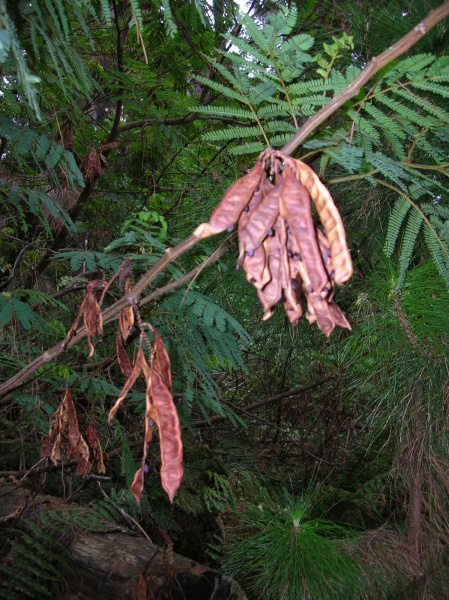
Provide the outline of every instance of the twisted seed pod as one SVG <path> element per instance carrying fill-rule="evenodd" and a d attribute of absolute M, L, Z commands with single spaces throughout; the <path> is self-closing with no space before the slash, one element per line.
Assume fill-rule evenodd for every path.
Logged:
<path fill-rule="evenodd" d="M 267 254 L 264 245 L 260 245 L 250 254 L 246 253 L 243 260 L 243 267 L 246 273 L 246 279 L 258 289 L 262 288 L 272 278 L 267 268 Z"/>
<path fill-rule="evenodd" d="M 264 164 L 260 160 L 246 175 L 234 182 L 226 192 L 222 199 L 211 215 L 209 222 L 200 224 L 193 233 L 197 238 L 202 239 L 222 232 L 233 226 L 237 221 L 241 213 L 250 200 L 264 172 Z"/>
<path fill-rule="evenodd" d="M 288 167 L 284 169 L 282 176 L 285 184 L 281 187 L 280 200 L 280 209 L 281 215 L 287 221 L 292 234 L 295 238 L 300 250 L 301 257 L 305 265 L 313 289 L 319 293 L 328 285 L 329 277 L 324 267 L 315 232 L 315 227 L 312 216 L 309 195 L 306 189 L 295 177 L 292 170 Z"/>
<path fill-rule="evenodd" d="M 267 246 L 268 258 L 268 269 L 271 278 L 267 284 L 262 289 L 258 289 L 258 296 L 264 310 L 263 320 L 267 320 L 272 314 L 272 308 L 277 304 L 280 299 L 282 290 L 281 285 L 281 257 L 280 259 L 281 250 L 278 236 L 276 233 L 272 237 L 268 237 L 263 244 Z"/>
<path fill-rule="evenodd" d="M 277 224 L 278 234 L 280 243 L 281 253 L 280 259 L 281 261 L 281 285 L 283 293 L 283 298 L 289 308 L 291 308 L 296 313 L 301 310 L 296 292 L 293 291 L 291 283 L 292 283 L 291 278 L 289 260 L 287 249 L 287 226 L 284 219 L 280 216 L 278 217 Z"/>
<path fill-rule="evenodd" d="M 143 365 L 146 365 L 145 357 L 141 346 L 140 346 L 137 354 L 135 363 L 130 374 L 129 375 L 127 380 L 124 385 L 120 394 L 112 408 L 110 410 L 108 418 L 109 425 L 112 421 L 121 404 L 125 398 L 127 394 L 133 386 L 140 374 L 143 368 Z"/>
<path fill-rule="evenodd" d="M 332 268 L 335 273 L 335 283 L 340 284 L 350 279 L 353 271 L 352 266 L 352 261 L 347 247 L 345 231 L 341 217 L 328 190 L 322 183 L 312 169 L 306 164 L 299 160 L 295 160 L 297 177 L 306 188 L 314 202 L 323 225 L 325 229 L 327 238 L 330 244 L 332 253 L 331 257 L 332 263 Z"/>
<path fill-rule="evenodd" d="M 272 228 L 279 213 L 279 197 L 281 185 L 278 184 L 271 189 L 253 211 L 249 215 L 248 221 L 245 225 L 239 232 L 239 240 L 245 250 L 254 250 L 260 246 Z"/>

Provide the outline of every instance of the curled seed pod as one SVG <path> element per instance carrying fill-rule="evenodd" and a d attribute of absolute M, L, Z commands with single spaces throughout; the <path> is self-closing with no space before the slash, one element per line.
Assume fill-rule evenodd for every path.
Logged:
<path fill-rule="evenodd" d="M 243 261 L 245 250 L 245 246 L 241 232 L 245 227 L 249 220 L 251 212 L 263 201 L 263 185 L 259 183 L 259 185 L 254 192 L 249 202 L 245 208 L 241 213 L 238 220 L 239 253 L 238 263 L 241 265 Z M 261 178 L 268 181 L 264 173 Z"/>
<path fill-rule="evenodd" d="M 208 223 L 203 223 L 195 229 L 194 234 L 197 238 L 203 239 L 210 236 L 227 230 L 228 228 L 236 223 L 241 213 L 250 200 L 264 173 L 264 163 L 259 160 L 250 171 L 231 185 L 216 208 L 212 213 Z"/>
<path fill-rule="evenodd" d="M 253 211 L 250 211 L 248 219 L 244 227 L 239 230 L 239 242 L 245 249 L 249 248 L 254 249 L 261 245 L 263 241 L 267 236 L 274 224 L 279 213 L 279 201 L 280 185 L 276 185 L 271 189 Z"/>
<path fill-rule="evenodd" d="M 313 221 L 309 195 L 305 187 L 296 179 L 292 170 L 288 166 L 283 172 L 284 185 L 282 187 L 280 195 L 280 205 L 281 215 L 287 221 L 292 234 L 295 238 L 299 247 L 301 256 L 305 264 L 313 289 L 319 291 L 325 287 L 329 280 L 329 277 L 324 267 L 315 232 L 315 225 Z"/>
<path fill-rule="evenodd" d="M 332 267 L 335 272 L 335 283 L 340 284 L 350 279 L 353 271 L 351 258 L 347 247 L 345 231 L 341 217 L 329 192 L 311 168 L 300 160 L 295 160 L 297 177 L 307 189 L 311 197 L 314 202 L 324 228 L 331 247 L 332 255 L 331 254 Z"/>
<path fill-rule="evenodd" d="M 246 277 L 249 282 L 255 285 L 256 289 L 260 289 L 271 279 L 271 275 L 266 267 L 267 265 L 267 254 L 264 245 L 261 245 L 255 249 L 251 255 L 248 253 L 244 256 L 243 263 L 243 267 L 246 273 Z"/>
<path fill-rule="evenodd" d="M 270 275 L 270 279 L 266 285 L 261 289 L 258 289 L 258 296 L 264 310 L 263 320 L 267 320 L 272 314 L 272 309 L 278 302 L 281 296 L 282 289 L 281 284 L 281 250 L 278 236 L 277 235 L 267 238 L 264 243 L 268 248 L 268 271 Z"/>

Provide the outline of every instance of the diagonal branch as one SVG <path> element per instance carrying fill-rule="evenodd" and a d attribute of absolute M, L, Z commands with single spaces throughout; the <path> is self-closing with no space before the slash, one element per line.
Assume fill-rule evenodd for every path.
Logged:
<path fill-rule="evenodd" d="M 432 28 L 449 14 L 449 0 L 433 11 L 412 30 L 392 46 L 378 56 L 372 59 L 359 75 L 338 95 L 312 117 L 311 116 L 282 149 L 284 153 L 289 154 L 296 150 L 303 140 L 341 106 L 349 99 L 357 95 L 361 87 L 376 73 L 384 66 L 407 51 L 416 43 Z M 130 292 L 104 311 L 103 316 L 104 324 L 117 319 L 121 310 L 129 304 L 138 304 L 138 299 L 155 277 L 171 262 L 182 255 L 200 240 L 192 234 L 173 248 L 168 248 L 160 259 L 141 279 Z M 63 341 L 51 348 L 0 386 L 0 397 L 22 385 L 40 367 L 58 356 L 64 351 L 66 346 Z M 67 345 L 71 346 L 86 337 L 86 331 L 83 326 Z M 151 295 L 145 298 L 147 302 Z M 212 255 L 208 261 L 212 262 Z"/>
<path fill-rule="evenodd" d="M 295 151 L 302 142 L 321 124 L 340 107 L 350 99 L 358 94 L 362 86 L 366 83 L 382 68 L 393 60 L 406 52 L 424 36 L 429 31 L 443 19 L 449 15 L 449 1 L 446 2 L 430 12 L 426 18 L 417 25 L 407 34 L 378 56 L 373 58 L 353 81 L 339 94 L 332 99 L 329 103 L 324 106 L 314 115 L 307 120 L 281 150 L 288 155 Z"/>

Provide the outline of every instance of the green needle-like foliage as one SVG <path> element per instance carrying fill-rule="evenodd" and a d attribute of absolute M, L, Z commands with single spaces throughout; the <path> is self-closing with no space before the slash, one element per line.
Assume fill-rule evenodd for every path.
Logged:
<path fill-rule="evenodd" d="M 280 505 L 268 500 L 259 504 L 249 502 L 232 513 L 239 523 L 230 531 L 230 541 L 226 547 L 228 553 L 226 568 L 253 593 L 253 598 L 294 600 L 309 599 L 352 598 L 361 587 L 363 580 L 362 573 L 354 558 L 341 550 L 341 543 L 354 535 L 353 531 L 325 519 L 313 517 L 313 506 L 308 498 L 299 498 Z"/>

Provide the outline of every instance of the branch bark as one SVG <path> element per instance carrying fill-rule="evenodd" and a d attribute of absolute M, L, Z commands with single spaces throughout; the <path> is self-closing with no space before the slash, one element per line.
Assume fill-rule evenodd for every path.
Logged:
<path fill-rule="evenodd" d="M 350 99 L 358 94 L 362 86 L 366 83 L 382 68 L 393 60 L 406 52 L 424 36 L 431 29 L 449 14 L 449 1 L 446 2 L 430 12 L 426 18 L 417 25 L 412 30 L 393 45 L 378 56 L 373 58 L 362 71 L 345 89 L 305 122 L 289 141 L 282 149 L 283 153 L 290 154 L 295 151 L 304 140 L 321 124 L 341 106 Z"/>
<path fill-rule="evenodd" d="M 349 99 L 357 95 L 361 87 L 376 73 L 384 66 L 407 51 L 431 29 L 449 14 L 449 0 L 430 12 L 428 16 L 396 43 L 378 56 L 372 59 L 359 75 L 344 90 L 313 116 L 309 118 L 291 139 L 281 150 L 285 153 L 290 154 L 295 151 L 304 139 Z M 159 273 L 171 262 L 183 254 L 200 241 L 192 234 L 176 246 L 167 250 L 161 258 L 141 279 L 134 287 L 130 293 L 124 296 L 110 307 L 103 314 L 103 319 L 105 324 L 117 318 L 120 312 L 126 305 L 138 303 L 138 298 L 155 277 Z M 41 366 L 60 355 L 65 349 L 65 345 L 62 341 L 36 359 L 7 381 L 0 385 L 0 397 L 19 387 Z M 84 199 L 76 205 L 72 215 L 78 214 L 91 191 L 87 185 L 80 197 Z M 70 347 L 85 337 L 86 332 L 83 326 L 78 333 L 66 346 Z M 43 265 L 48 258 L 48 253 L 40 262 L 37 268 L 41 270 Z M 56 238 L 51 250 L 55 249 L 60 241 Z"/>

